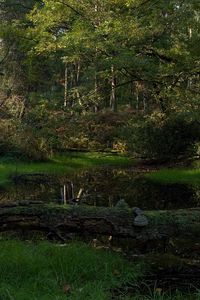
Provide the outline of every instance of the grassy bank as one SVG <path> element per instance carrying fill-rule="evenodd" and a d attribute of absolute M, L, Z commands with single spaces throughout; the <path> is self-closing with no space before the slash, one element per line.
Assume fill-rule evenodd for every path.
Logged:
<path fill-rule="evenodd" d="M 178 183 L 183 184 L 200 185 L 200 160 L 194 160 L 190 168 L 179 167 L 181 168 L 170 168 L 166 169 L 164 168 L 157 171 L 151 172 L 145 175 L 145 177 L 152 181 L 164 184 L 173 184 Z"/>
<path fill-rule="evenodd" d="M 146 177 L 150 180 L 154 181 L 155 182 L 166 184 L 168 183 L 171 184 L 175 183 L 186 184 L 190 184 L 194 185 L 196 184 L 200 185 L 200 168 L 196 168 L 198 169 L 162 169 L 158 171 L 147 174 Z"/>
<path fill-rule="evenodd" d="M 102 300 L 110 299 L 111 293 L 111 289 L 117 286 L 121 286 L 125 282 L 135 282 L 141 274 L 141 267 L 137 264 L 126 261 L 118 255 L 105 250 L 98 250 L 83 244 L 70 244 L 66 246 L 55 245 L 46 242 L 35 245 L 30 243 L 25 243 L 17 241 L 0 241 L 0 300 L 62 300 L 66 299 L 75 300 Z"/>
<path fill-rule="evenodd" d="M 191 300 L 200 299 L 199 295 L 184 295 L 178 292 L 172 295 L 167 294 L 158 289 L 152 291 L 150 287 L 148 295 L 139 295 L 136 288 L 140 286 L 142 275 L 145 271 L 145 267 L 144 263 L 129 262 L 123 258 L 118 254 L 106 250 L 93 248 L 82 243 L 73 243 L 66 245 L 58 245 L 47 242 L 40 242 L 36 244 L 29 242 L 23 242 L 14 240 L 10 241 L 0 240 L 0 300 L 62 300 L 66 299 L 73 300 L 151 300 Z M 135 286 L 135 289 L 128 292 L 127 286 Z M 147 285 L 144 289 L 148 289 Z"/>
<path fill-rule="evenodd" d="M 27 162 L 12 160 L 14 161 L 4 159 L 0 159 L 0 185 L 7 184 L 10 180 L 11 176 L 15 174 L 28 173 L 37 173 L 39 172 L 51 174 L 66 174 L 78 170 L 78 169 L 89 168 L 97 166 L 127 166 L 132 164 L 133 162 L 132 160 L 124 156 L 112 155 L 101 153 L 77 153 L 69 152 L 64 154 L 56 156 L 50 160 L 46 162 Z"/>

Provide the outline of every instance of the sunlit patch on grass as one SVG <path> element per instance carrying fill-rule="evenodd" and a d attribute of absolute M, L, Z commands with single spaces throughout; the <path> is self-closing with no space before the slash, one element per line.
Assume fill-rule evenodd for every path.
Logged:
<path fill-rule="evenodd" d="M 158 171 L 147 174 L 146 177 L 151 180 L 160 183 L 174 183 L 191 184 L 200 185 L 200 168 L 195 168 L 193 169 L 162 169 Z"/>
<path fill-rule="evenodd" d="M 62 155 L 58 155 L 46 162 L 32 162 L 12 161 L 14 162 L 4 160 L 0 160 L 0 185 L 3 185 L 9 182 L 12 175 L 16 174 L 29 173 L 37 173 L 42 172 L 40 173 L 55 174 L 68 174 L 79 169 L 95 167 L 96 166 L 127 166 L 133 164 L 133 160 L 130 159 L 124 156 L 113 155 L 94 153 L 76 153 L 70 152 Z"/>

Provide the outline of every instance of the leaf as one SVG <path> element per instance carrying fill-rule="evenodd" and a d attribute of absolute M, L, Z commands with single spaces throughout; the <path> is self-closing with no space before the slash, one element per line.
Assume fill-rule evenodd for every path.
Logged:
<path fill-rule="evenodd" d="M 120 276 L 120 271 L 116 269 L 114 271 L 113 269 L 113 274 L 116 276 Z"/>
<path fill-rule="evenodd" d="M 155 290 L 155 294 L 156 293 L 159 295 L 161 295 L 162 292 L 162 288 L 156 288 Z"/>
<path fill-rule="evenodd" d="M 63 290 L 65 294 L 67 294 L 71 292 L 71 286 L 69 284 L 65 283 L 63 286 Z"/>

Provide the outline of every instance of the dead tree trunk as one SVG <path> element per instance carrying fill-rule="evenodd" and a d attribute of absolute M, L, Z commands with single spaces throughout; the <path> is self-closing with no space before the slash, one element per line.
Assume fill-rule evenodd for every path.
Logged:
<path fill-rule="evenodd" d="M 32 204 L 26 203 L 5 205 L 0 207 L 0 231 L 19 230 L 34 230 L 45 231 L 54 230 L 63 233 L 75 232 L 80 233 L 110 235 L 118 237 L 125 237 L 147 241 L 154 239 L 159 239 L 175 237 L 180 237 L 189 238 L 194 237 L 196 240 L 200 238 L 200 208 L 192 209 L 186 209 L 162 211 L 146 211 L 145 214 L 149 222 L 147 226 L 143 227 L 134 226 L 134 214 L 132 209 L 121 209 L 116 207 L 112 208 L 79 206 L 71 205 L 62 206 L 50 204 L 49 205 L 41 204 Z"/>

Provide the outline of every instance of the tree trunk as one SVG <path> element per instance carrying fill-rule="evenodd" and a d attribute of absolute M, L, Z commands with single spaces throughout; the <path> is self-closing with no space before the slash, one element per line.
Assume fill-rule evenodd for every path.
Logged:
<path fill-rule="evenodd" d="M 111 109 L 113 112 L 117 112 L 117 106 L 116 91 L 116 79 L 114 67 L 113 65 L 111 68 L 111 92 L 110 103 Z"/>
<path fill-rule="evenodd" d="M 136 100 L 136 111 L 139 112 L 139 95 L 138 84 L 136 81 L 135 86 Z"/>
<path fill-rule="evenodd" d="M 147 111 L 147 99 L 145 89 L 143 92 L 142 98 L 143 96 L 143 111 L 145 115 Z"/>
<path fill-rule="evenodd" d="M 81 64 L 79 59 L 77 62 L 77 66 L 76 79 L 76 85 L 80 84 L 79 83 L 80 74 L 81 68 Z"/>
<path fill-rule="evenodd" d="M 180 237 L 189 238 L 194 237 L 196 240 L 200 238 L 200 208 L 192 209 L 185 209 L 162 211 L 146 211 L 145 214 L 149 222 L 147 226 L 139 227 L 134 225 L 134 214 L 132 209 L 96 207 L 81 206 L 75 205 L 70 205 L 36 204 L 23 202 L 4 205 L 0 205 L 0 231 L 17 230 L 21 229 L 45 231 L 48 232 L 52 230 L 62 233 L 67 233 L 72 232 L 94 234 L 110 235 L 118 237 L 126 237 L 145 241 L 159 239 L 167 239 L 173 237 Z"/>
<path fill-rule="evenodd" d="M 68 91 L 68 67 L 66 63 L 65 70 L 65 75 L 64 90 L 64 107 L 68 106 L 67 105 Z"/>
<path fill-rule="evenodd" d="M 97 77 L 97 73 L 95 69 L 94 82 L 95 80 L 94 85 L 95 99 L 96 103 L 94 107 L 94 112 L 97 113 L 98 111 L 98 88 Z"/>

